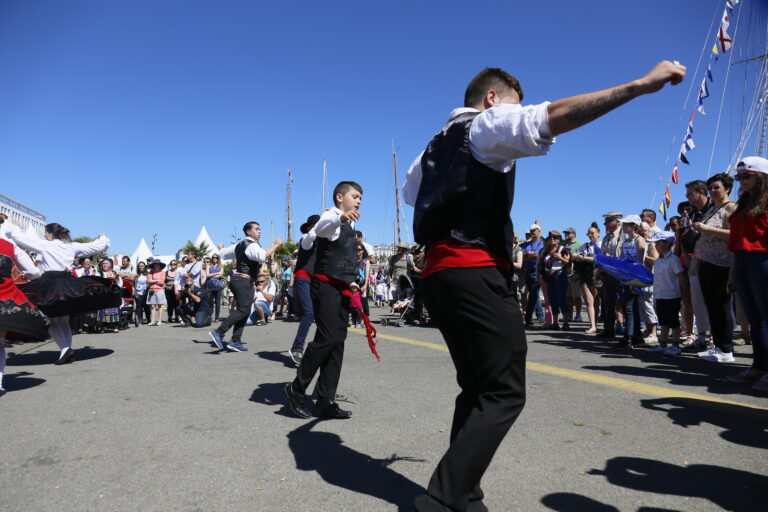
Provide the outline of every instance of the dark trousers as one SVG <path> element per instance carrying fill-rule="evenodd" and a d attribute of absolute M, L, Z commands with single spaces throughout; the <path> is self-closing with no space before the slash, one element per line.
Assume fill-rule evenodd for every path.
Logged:
<path fill-rule="evenodd" d="M 422 511 L 460 511 L 484 508 L 479 504 L 483 497 L 480 482 L 498 447 L 525 405 L 525 363 L 527 348 L 524 326 L 511 274 L 494 267 L 482 268 L 459 268 L 442 270 L 424 279 L 422 288 L 425 304 L 444 337 L 457 373 L 457 381 L 461 390 L 456 399 L 450 438 L 450 446 L 440 461 L 430 480 L 427 490 L 428 499 L 417 499 L 416 509 Z"/>
<path fill-rule="evenodd" d="M 304 395 L 315 375 L 319 372 L 316 388 L 318 398 L 317 405 L 326 405 L 332 401 L 336 393 L 343 360 L 344 346 L 347 333 L 347 325 L 350 312 L 349 297 L 342 295 L 339 290 L 332 285 L 312 278 L 310 288 L 316 326 L 316 332 L 313 342 L 308 344 L 297 372 L 297 376 L 293 383 L 293 390 Z"/>
<path fill-rule="evenodd" d="M 525 283 L 527 295 L 527 304 L 525 318 L 526 324 L 531 323 L 534 311 L 539 320 L 544 320 L 544 315 L 543 310 L 539 296 L 540 285 L 535 271 L 526 270 L 525 277 Z"/>
<path fill-rule="evenodd" d="M 220 313 L 221 307 L 221 299 L 223 288 L 209 290 L 212 303 L 212 307 L 215 314 L 214 319 L 219 320 Z"/>
<path fill-rule="evenodd" d="M 750 325 L 750 333 L 754 351 L 752 368 L 761 371 L 768 371 L 768 252 L 735 251 L 733 272 L 735 286 Z"/>
<path fill-rule="evenodd" d="M 626 330 L 624 336 L 624 340 L 629 342 L 633 341 L 642 342 L 641 324 L 639 305 L 641 298 L 639 294 L 631 287 L 627 286 L 621 286 L 623 308 L 626 324 Z"/>
<path fill-rule="evenodd" d="M 136 314 L 139 322 L 142 323 L 146 320 L 148 322 L 150 318 L 150 310 L 149 305 L 146 304 L 147 298 L 147 292 L 142 293 L 137 293 L 135 296 Z"/>
<path fill-rule="evenodd" d="M 311 281 L 303 278 L 296 278 L 294 281 L 294 297 L 297 313 L 300 317 L 299 325 L 293 343 L 291 350 L 303 350 L 308 333 L 314 319 L 313 305 L 310 292 Z"/>
<path fill-rule="evenodd" d="M 178 303 L 174 289 L 172 287 L 169 291 L 166 287 L 165 292 L 168 317 L 168 323 L 172 322 L 175 314 L 178 322 L 180 320 L 177 309 Z"/>
<path fill-rule="evenodd" d="M 253 281 L 244 277 L 235 275 L 231 278 L 229 286 L 236 302 L 236 307 L 220 325 L 217 330 L 223 337 L 230 328 L 234 327 L 231 340 L 235 342 L 240 342 L 254 299 L 254 290 Z"/>
<path fill-rule="evenodd" d="M 714 344 L 724 352 L 733 352 L 733 337 L 734 323 L 732 303 L 732 297 L 727 288 L 730 268 L 714 265 L 702 260 L 699 267 L 699 280 L 710 323 L 711 332 Z"/>
<path fill-rule="evenodd" d="M 565 321 L 567 317 L 568 312 L 567 303 L 568 277 L 566 271 L 560 271 L 555 275 L 546 277 L 545 279 L 550 307 L 551 307 L 554 321 L 556 322 L 559 314 L 561 312 Z"/>
<path fill-rule="evenodd" d="M 612 334 L 615 332 L 616 314 L 616 303 L 619 284 L 617 280 L 606 273 L 602 273 L 602 280 L 603 284 L 602 291 L 602 305 L 601 309 L 603 318 L 603 328 L 606 333 Z"/>

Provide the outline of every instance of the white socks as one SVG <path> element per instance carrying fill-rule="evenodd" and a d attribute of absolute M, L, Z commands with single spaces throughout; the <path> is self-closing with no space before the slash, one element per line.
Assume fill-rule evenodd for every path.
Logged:
<path fill-rule="evenodd" d="M 59 347 L 61 351 L 60 355 L 63 355 L 66 349 L 71 348 L 72 342 L 72 334 L 69 322 L 69 316 L 61 316 L 59 317 L 50 318 L 51 322 L 49 330 L 52 337 Z"/>

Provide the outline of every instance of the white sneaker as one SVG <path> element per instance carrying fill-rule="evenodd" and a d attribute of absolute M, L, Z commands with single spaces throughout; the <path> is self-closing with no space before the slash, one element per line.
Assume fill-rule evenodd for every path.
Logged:
<path fill-rule="evenodd" d="M 704 358 L 702 357 L 708 356 L 715 352 L 715 347 L 710 347 L 703 351 L 697 352 L 697 354 L 698 356 Z"/>
<path fill-rule="evenodd" d="M 654 347 L 650 349 L 649 348 L 649 352 L 655 352 L 653 353 L 663 352 L 669 348 L 665 345 L 658 345 Z"/>
<path fill-rule="evenodd" d="M 647 345 L 653 346 L 658 345 L 659 341 L 658 337 L 657 336 L 653 334 L 649 334 L 648 336 L 644 338 L 644 343 Z"/>
<path fill-rule="evenodd" d="M 675 356 L 680 355 L 682 351 L 680 347 L 675 345 L 671 345 L 664 351 L 664 355 L 671 356 Z"/>
<path fill-rule="evenodd" d="M 701 359 L 714 362 L 721 363 L 725 363 L 736 362 L 732 352 L 724 353 L 719 348 L 715 347 L 711 354 L 707 355 L 701 356 Z"/>

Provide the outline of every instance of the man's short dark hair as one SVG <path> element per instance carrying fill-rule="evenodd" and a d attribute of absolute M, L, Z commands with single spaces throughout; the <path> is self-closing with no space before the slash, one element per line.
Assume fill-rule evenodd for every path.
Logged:
<path fill-rule="evenodd" d="M 338 183 L 335 187 L 333 191 L 333 196 L 334 204 L 336 204 L 336 196 L 339 194 L 343 195 L 347 193 L 350 189 L 354 189 L 358 191 L 362 196 L 363 192 L 362 187 L 358 183 L 351 181 L 343 181 Z"/>
<path fill-rule="evenodd" d="M 131 259 L 129 256 L 123 256 L 122 259 L 124 260 L 128 260 L 130 263 Z"/>
<path fill-rule="evenodd" d="M 251 222 L 247 222 L 243 227 L 243 231 L 247 236 L 247 232 L 255 225 L 260 225 L 259 223 L 254 221 L 249 221 Z"/>
<path fill-rule="evenodd" d="M 496 90 L 500 97 L 502 98 L 508 95 L 510 90 L 515 90 L 519 96 L 521 102 L 523 98 L 523 92 L 518 80 L 507 72 L 499 68 L 485 68 L 470 81 L 465 92 L 464 107 L 474 107 L 480 104 L 489 90 Z"/>
<path fill-rule="evenodd" d="M 646 214 L 654 221 L 656 221 L 656 213 L 654 210 L 648 209 L 643 209 L 641 213 L 642 216 L 642 214 Z"/>
<path fill-rule="evenodd" d="M 695 180 L 685 184 L 686 189 L 690 189 L 694 191 L 700 192 L 702 194 L 707 195 L 708 189 L 706 183 L 702 180 Z"/>
<path fill-rule="evenodd" d="M 355 231 L 356 237 L 358 237 L 362 239 L 363 237 L 363 233 L 360 231 Z"/>

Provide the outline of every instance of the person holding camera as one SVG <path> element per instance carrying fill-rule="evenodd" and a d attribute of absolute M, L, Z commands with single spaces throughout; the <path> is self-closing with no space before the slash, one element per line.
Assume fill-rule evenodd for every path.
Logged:
<path fill-rule="evenodd" d="M 257 281 L 253 307 L 253 311 L 247 324 L 248 325 L 254 324 L 258 326 L 266 325 L 273 309 L 274 301 L 277 291 L 276 285 L 267 272 L 262 272 Z"/>
<path fill-rule="evenodd" d="M 181 319 L 185 326 L 190 326 L 198 328 L 210 326 L 212 313 L 210 291 L 200 286 L 196 286 L 192 278 L 187 278 L 181 292 Z"/>

